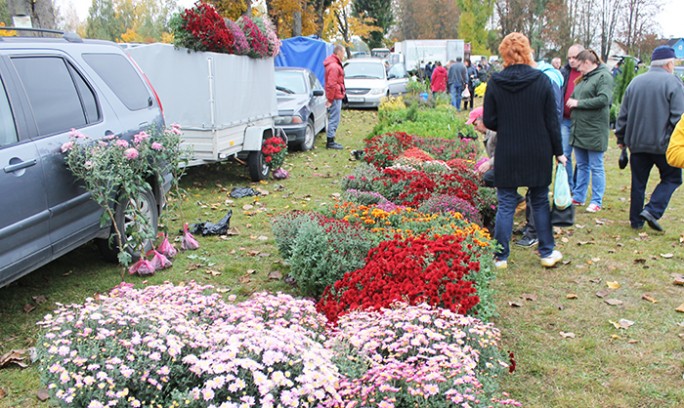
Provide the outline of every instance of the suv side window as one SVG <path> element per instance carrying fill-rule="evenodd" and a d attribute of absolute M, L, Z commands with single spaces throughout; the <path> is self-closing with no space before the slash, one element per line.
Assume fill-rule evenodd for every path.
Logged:
<path fill-rule="evenodd" d="M 0 148 L 18 142 L 18 137 L 14 121 L 8 98 L 2 81 L 0 79 Z"/>
<path fill-rule="evenodd" d="M 87 64 L 91 66 L 128 109 L 133 110 L 138 110 L 146 108 L 152 105 L 152 98 L 144 83 L 130 62 L 123 55 L 115 54 L 82 54 L 83 57 Z"/>
<path fill-rule="evenodd" d="M 79 128 L 89 123 L 92 115 L 92 106 L 95 98 L 90 89 L 83 82 L 78 90 L 71 73 L 79 80 L 84 81 L 62 57 L 42 57 L 16 57 L 12 59 L 27 95 L 41 136 L 58 133 L 65 132 L 73 128 Z M 85 91 L 86 96 L 83 105 L 78 91 Z M 90 105 L 88 119 L 84 110 L 84 106 Z"/>

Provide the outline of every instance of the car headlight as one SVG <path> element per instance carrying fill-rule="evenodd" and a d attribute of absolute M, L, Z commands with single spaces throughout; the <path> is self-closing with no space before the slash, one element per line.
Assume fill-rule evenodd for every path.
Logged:
<path fill-rule="evenodd" d="M 379 95 L 384 94 L 386 90 L 383 88 L 374 88 L 370 90 L 369 94 L 372 95 Z"/>
<path fill-rule="evenodd" d="M 294 115 L 292 116 L 279 116 L 275 117 L 275 124 L 278 125 L 283 125 L 296 124 L 303 123 L 303 122 L 302 118 L 298 115 Z"/>

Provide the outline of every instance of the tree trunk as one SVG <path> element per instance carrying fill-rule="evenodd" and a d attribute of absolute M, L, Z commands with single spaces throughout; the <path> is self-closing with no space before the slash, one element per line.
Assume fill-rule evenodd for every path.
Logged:
<path fill-rule="evenodd" d="M 55 9 L 53 0 L 34 1 L 30 0 L 8 0 L 8 9 L 11 16 L 9 17 L 23 15 L 31 17 L 31 23 L 33 28 L 56 29 Z"/>
<path fill-rule="evenodd" d="M 296 11 L 293 15 L 293 19 L 292 36 L 294 37 L 303 35 L 302 34 L 302 12 L 300 11 Z"/>

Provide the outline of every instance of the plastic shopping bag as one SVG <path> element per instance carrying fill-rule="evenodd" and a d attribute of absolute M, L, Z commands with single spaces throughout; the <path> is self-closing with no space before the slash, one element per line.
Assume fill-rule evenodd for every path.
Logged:
<path fill-rule="evenodd" d="M 555 208 L 562 210 L 572 205 L 572 195 L 569 187 L 568 176 L 565 166 L 559 164 L 557 166 L 555 178 L 553 195 Z"/>

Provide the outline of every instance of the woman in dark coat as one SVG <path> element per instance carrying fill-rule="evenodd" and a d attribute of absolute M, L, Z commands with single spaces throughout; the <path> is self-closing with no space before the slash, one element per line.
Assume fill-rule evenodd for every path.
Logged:
<path fill-rule="evenodd" d="M 496 254 L 496 268 L 506 268 L 510 252 L 509 243 L 512 231 L 514 214 L 517 204 L 517 187 L 527 186 L 529 190 L 538 237 L 541 263 L 544 267 L 554 267 L 562 258 L 562 254 L 554 249 L 555 245 L 550 218 L 548 194 L 551 182 L 554 155 L 563 165 L 567 159 L 563 155 L 555 95 L 548 77 L 541 71 L 533 68 L 529 41 L 522 33 L 511 33 L 505 37 L 499 47 L 499 54 L 503 58 L 505 70 L 494 74 L 488 83 L 484 101 L 484 125 L 489 129 L 497 132 L 497 144 L 495 152 L 495 166 L 494 183 L 497 188 L 498 203 L 494 237 L 502 247 Z"/>

